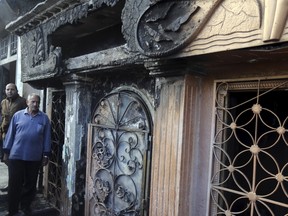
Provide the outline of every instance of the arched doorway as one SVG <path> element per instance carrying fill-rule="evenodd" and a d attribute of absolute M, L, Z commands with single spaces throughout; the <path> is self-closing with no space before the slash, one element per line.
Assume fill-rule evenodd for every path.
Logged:
<path fill-rule="evenodd" d="M 151 140 L 152 122 L 149 111 L 145 103 L 139 95 L 131 91 L 118 91 L 110 94 L 101 99 L 95 110 L 92 123 L 89 126 L 88 136 L 87 157 L 86 190 L 86 206 L 85 215 L 148 215 L 148 205 L 150 177 Z"/>

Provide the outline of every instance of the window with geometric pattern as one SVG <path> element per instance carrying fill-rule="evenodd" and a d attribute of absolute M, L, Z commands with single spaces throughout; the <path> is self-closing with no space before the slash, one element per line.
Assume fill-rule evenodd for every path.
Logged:
<path fill-rule="evenodd" d="M 244 82 L 222 82 L 217 84 L 215 107 L 215 131 L 212 149 L 213 163 L 212 168 L 210 198 L 210 215 L 237 216 L 235 215 L 246 216 L 281 216 L 288 215 L 288 122 L 288 80 L 264 80 Z"/>

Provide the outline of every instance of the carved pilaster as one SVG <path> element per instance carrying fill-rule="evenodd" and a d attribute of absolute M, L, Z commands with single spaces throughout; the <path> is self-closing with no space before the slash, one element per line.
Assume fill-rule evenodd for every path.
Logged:
<path fill-rule="evenodd" d="M 199 131 L 199 118 L 198 114 L 199 108 L 201 85 L 201 79 L 196 78 L 189 75 L 180 77 L 157 78 L 157 86 L 162 86 L 159 104 L 155 112 L 153 138 L 152 173 L 150 211 L 148 215 L 156 216 L 163 215 L 167 216 L 186 215 L 192 215 L 189 211 L 192 201 L 190 186 L 193 182 L 191 178 L 191 171 L 193 156 L 193 150 Z M 199 204 L 195 201 L 195 205 Z"/>
<path fill-rule="evenodd" d="M 86 152 L 87 130 L 87 125 L 90 121 L 91 117 L 91 93 L 89 80 L 83 78 L 75 75 L 73 75 L 64 82 L 66 94 L 65 124 L 65 138 L 62 157 L 63 159 L 63 169 L 66 173 L 63 173 L 62 198 L 63 198 L 62 215 L 81 215 L 80 211 L 84 211 L 85 174 Z"/>
<path fill-rule="evenodd" d="M 149 69 L 149 74 L 150 76 L 159 77 L 165 77 L 178 76 L 176 77 L 183 76 L 188 72 L 188 62 L 183 59 L 166 59 L 168 60 L 151 61 L 147 61 L 143 64 L 148 71 Z M 162 86 L 162 82 L 159 82 L 159 78 L 157 83 L 156 81 L 155 97 L 154 104 L 155 107 L 158 107 L 160 102 L 160 98 Z"/>

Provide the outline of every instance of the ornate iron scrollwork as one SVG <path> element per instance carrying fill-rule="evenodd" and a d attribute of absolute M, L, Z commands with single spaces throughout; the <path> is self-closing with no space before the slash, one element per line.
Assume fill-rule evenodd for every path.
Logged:
<path fill-rule="evenodd" d="M 91 152 L 88 163 L 90 167 L 88 172 L 89 178 L 93 183 L 88 183 L 88 187 L 89 195 L 89 212 L 99 215 L 141 215 L 145 208 L 142 201 L 147 195 L 145 191 L 145 183 L 147 179 L 147 166 L 148 136 L 150 128 L 148 115 L 144 105 L 134 93 L 122 92 L 118 92 L 107 96 L 101 100 L 94 113 L 93 122 L 94 120 L 91 148 Z"/>

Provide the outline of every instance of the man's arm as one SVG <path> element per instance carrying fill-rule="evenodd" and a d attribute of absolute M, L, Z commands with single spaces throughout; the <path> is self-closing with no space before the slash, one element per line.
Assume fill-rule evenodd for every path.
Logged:
<path fill-rule="evenodd" d="M 49 161 L 49 157 L 51 153 L 51 126 L 50 121 L 47 115 L 45 115 L 47 124 L 46 122 L 44 130 L 44 135 L 43 152 L 42 165 L 45 166 L 47 165 Z"/>
<path fill-rule="evenodd" d="M 15 120 L 14 116 L 13 116 L 10 123 L 8 130 L 3 143 L 3 151 L 7 154 L 9 154 L 12 147 L 14 141 L 15 131 L 16 130 L 15 125 Z"/>

